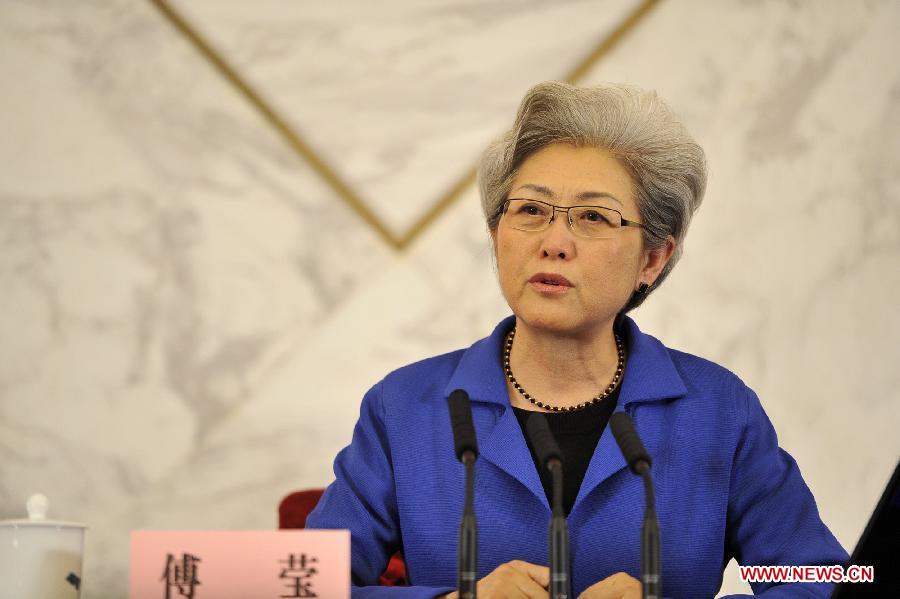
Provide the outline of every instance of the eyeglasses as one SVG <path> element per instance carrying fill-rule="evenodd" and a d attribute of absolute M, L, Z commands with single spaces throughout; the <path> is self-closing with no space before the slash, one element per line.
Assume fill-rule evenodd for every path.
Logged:
<path fill-rule="evenodd" d="M 546 230 L 553 221 L 557 211 L 566 213 L 569 226 L 576 235 L 589 238 L 608 238 L 614 236 L 616 230 L 624 226 L 644 228 L 643 224 L 625 219 L 619 211 L 611 208 L 599 206 L 581 206 L 561 207 L 537 200 L 517 198 L 512 198 L 505 201 L 501 213 L 501 221 L 510 227 L 521 231 L 536 232 Z"/>

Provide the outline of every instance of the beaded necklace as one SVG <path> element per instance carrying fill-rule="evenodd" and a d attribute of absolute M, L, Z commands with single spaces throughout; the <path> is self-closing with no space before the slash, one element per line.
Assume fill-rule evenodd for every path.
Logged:
<path fill-rule="evenodd" d="M 619 385 L 623 376 L 625 357 L 624 346 L 618 334 L 614 334 L 618 356 L 618 364 L 612 380 L 605 390 L 591 400 L 572 406 L 554 406 L 537 400 L 526 391 L 518 382 L 513 375 L 510 365 L 510 356 L 515 334 L 515 326 L 508 334 L 505 341 L 503 360 L 504 369 L 507 379 L 522 396 L 538 407 L 554 412 L 567 412 L 578 411 L 600 402 L 611 394 Z"/>

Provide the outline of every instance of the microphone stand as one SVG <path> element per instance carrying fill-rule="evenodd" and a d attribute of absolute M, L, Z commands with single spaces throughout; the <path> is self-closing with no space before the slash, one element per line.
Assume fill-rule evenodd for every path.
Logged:
<path fill-rule="evenodd" d="M 466 481 L 464 509 L 460 523 L 458 543 L 457 584 L 459 599 L 477 599 L 477 574 L 478 536 L 474 505 L 474 465 L 478 455 L 478 449 L 469 396 L 463 389 L 456 389 L 450 395 L 448 403 L 456 457 L 462 462 L 465 468 L 465 477 Z"/>
<path fill-rule="evenodd" d="M 550 429 L 545 416 L 540 413 L 532 413 L 526 423 L 526 431 L 537 456 L 539 464 L 548 469 L 552 476 L 552 513 L 549 534 L 550 562 L 550 576 L 549 595 L 551 599 L 569 599 L 571 595 L 570 587 L 569 546 L 568 528 L 563 503 L 563 481 L 562 454 Z"/>
<path fill-rule="evenodd" d="M 460 599 L 476 599 L 478 540 L 477 527 L 474 509 L 474 465 L 476 457 L 472 451 L 466 451 L 462 457 L 465 468 L 466 485 L 464 510 L 460 524 L 458 550 L 458 569 L 457 586 Z"/>
<path fill-rule="evenodd" d="M 643 479 L 645 490 L 645 511 L 641 534 L 641 572 L 643 595 L 643 599 L 661 599 L 660 552 L 660 539 L 658 521 L 655 510 L 655 494 L 649 464 L 641 460 L 636 467 Z"/>
<path fill-rule="evenodd" d="M 655 510 L 655 493 L 650 471 L 652 462 L 649 454 L 640 439 L 629 415 L 624 412 L 617 412 L 610 417 L 609 425 L 625 460 L 632 472 L 642 477 L 644 483 L 645 511 L 641 534 L 641 578 L 643 599 L 660 599 L 662 594 L 659 526 Z"/>
<path fill-rule="evenodd" d="M 549 595 L 550 599 L 569 599 L 569 539 L 568 528 L 563 506 L 563 480 L 562 465 L 559 459 L 551 458 L 547 464 L 553 479 L 552 488 L 553 502 L 550 529 L 550 580 Z"/>

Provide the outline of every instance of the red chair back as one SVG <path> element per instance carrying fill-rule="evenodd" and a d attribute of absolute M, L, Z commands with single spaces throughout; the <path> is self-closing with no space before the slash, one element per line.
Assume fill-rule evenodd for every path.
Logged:
<path fill-rule="evenodd" d="M 325 489 L 318 488 L 293 492 L 283 498 L 280 503 L 278 509 L 279 521 L 279 529 L 301 529 L 305 528 L 306 519 L 317 504 Z"/>

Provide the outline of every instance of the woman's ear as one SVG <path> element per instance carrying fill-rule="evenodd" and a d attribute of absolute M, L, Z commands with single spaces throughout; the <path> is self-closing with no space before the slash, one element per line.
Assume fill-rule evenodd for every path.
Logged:
<path fill-rule="evenodd" d="M 668 262 L 674 253 L 676 246 L 675 238 L 669 234 L 662 245 L 654 249 L 645 250 L 644 261 L 640 275 L 640 281 L 645 282 L 651 285 L 655 282 L 659 274 Z"/>

